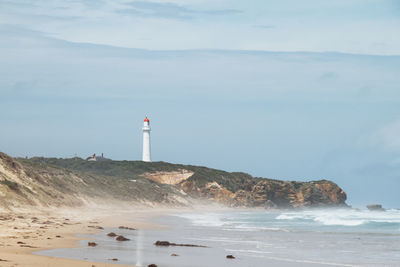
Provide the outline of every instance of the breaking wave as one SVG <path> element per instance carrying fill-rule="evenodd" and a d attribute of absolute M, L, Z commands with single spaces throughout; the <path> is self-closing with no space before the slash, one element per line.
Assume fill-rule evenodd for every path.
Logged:
<path fill-rule="evenodd" d="M 280 231 L 284 232 L 299 231 L 351 231 L 385 233 L 400 234 L 400 210 L 375 211 L 346 209 L 332 209 L 320 210 L 317 209 L 313 210 L 292 211 L 276 212 L 265 211 L 251 212 L 222 212 L 186 213 L 175 215 L 190 220 L 193 225 L 204 227 L 215 227 L 225 231 L 251 232 L 260 231 Z"/>
<path fill-rule="evenodd" d="M 372 225 L 378 225 L 376 224 L 392 226 L 397 224 L 400 226 L 400 210 L 376 211 L 359 210 L 345 209 L 340 210 L 313 210 L 294 212 L 286 212 L 281 214 L 276 217 L 277 220 L 296 221 L 313 221 L 319 224 L 329 226 L 349 226 Z"/>

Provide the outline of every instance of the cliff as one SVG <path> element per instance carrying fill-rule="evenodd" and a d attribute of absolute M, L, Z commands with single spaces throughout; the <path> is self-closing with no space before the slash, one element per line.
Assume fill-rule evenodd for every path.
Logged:
<path fill-rule="evenodd" d="M 196 166 L 155 162 L 147 163 L 140 161 L 87 161 L 80 158 L 63 159 L 49 158 L 14 159 L 0 152 L 0 206 L 9 208 L 30 205 L 55 206 L 77 206 L 93 203 L 99 204 L 112 202 L 149 205 L 160 204 L 177 206 L 184 205 L 191 205 L 199 201 L 214 202 L 233 207 L 253 207 L 282 208 L 336 206 L 345 205 L 346 194 L 339 186 L 332 182 L 325 180 L 306 182 L 284 181 L 253 177 L 248 174 L 235 172 L 231 173 L 219 170 Z"/>

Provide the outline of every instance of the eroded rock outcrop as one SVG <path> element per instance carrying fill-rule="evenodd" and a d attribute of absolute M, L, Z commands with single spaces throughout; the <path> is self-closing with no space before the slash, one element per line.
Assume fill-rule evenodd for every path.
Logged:
<path fill-rule="evenodd" d="M 144 173 L 143 176 L 158 183 L 165 184 L 175 185 L 191 177 L 194 173 L 190 171 L 183 169 L 181 169 L 177 171 L 168 171 L 148 172 Z"/>
<path fill-rule="evenodd" d="M 344 191 L 337 185 L 330 181 L 324 180 L 308 182 L 298 182 L 282 181 L 267 179 L 254 178 L 241 185 L 241 189 L 234 192 L 229 190 L 217 182 L 207 183 L 204 187 L 199 186 L 193 181 L 186 181 L 181 184 L 181 188 L 187 193 L 207 198 L 214 201 L 231 206 L 254 207 L 264 207 L 268 209 L 281 208 L 333 206 L 338 206 L 345 205 L 346 195 Z"/>

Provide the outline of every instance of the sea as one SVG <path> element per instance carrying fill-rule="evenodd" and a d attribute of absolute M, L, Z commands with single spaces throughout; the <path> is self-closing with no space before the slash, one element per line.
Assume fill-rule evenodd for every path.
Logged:
<path fill-rule="evenodd" d="M 98 243 L 98 247 L 87 247 L 88 240 L 82 240 L 78 248 L 56 249 L 38 252 L 36 254 L 101 262 L 112 262 L 112 259 L 118 259 L 118 263 L 140 266 L 155 264 L 159 267 L 242 266 L 372 266 L 400 266 L 400 210 L 375 211 L 348 209 L 311 209 L 307 210 L 270 211 L 266 210 L 230 210 L 183 212 L 159 217 L 153 222 L 165 226 L 161 229 L 132 230 L 108 229 L 93 235 L 82 235 L 87 239 Z M 158 240 L 176 243 L 202 245 L 207 247 L 158 247 L 153 244 Z M 121 234 L 130 239 L 130 241 L 118 242 L 106 235 L 109 231 Z M 228 259 L 226 255 L 232 255 L 235 259 Z M 170 256 L 175 253 L 179 256 Z"/>

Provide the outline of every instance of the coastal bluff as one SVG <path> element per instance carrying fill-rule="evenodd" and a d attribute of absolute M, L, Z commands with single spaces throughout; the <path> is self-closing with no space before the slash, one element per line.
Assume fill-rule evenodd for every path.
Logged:
<path fill-rule="evenodd" d="M 13 158 L 0 152 L 0 207 L 8 209 L 29 206 L 82 206 L 90 204 L 111 204 L 144 205 L 189 206 L 199 203 L 215 203 L 231 207 L 297 208 L 306 207 L 313 207 L 346 206 L 346 193 L 336 184 L 327 180 L 322 180 L 306 182 L 288 181 L 254 177 L 248 174 L 240 172 L 228 172 L 205 167 L 159 162 L 125 161 L 88 161 L 77 157 L 65 159 L 36 157 L 30 158 Z"/>

